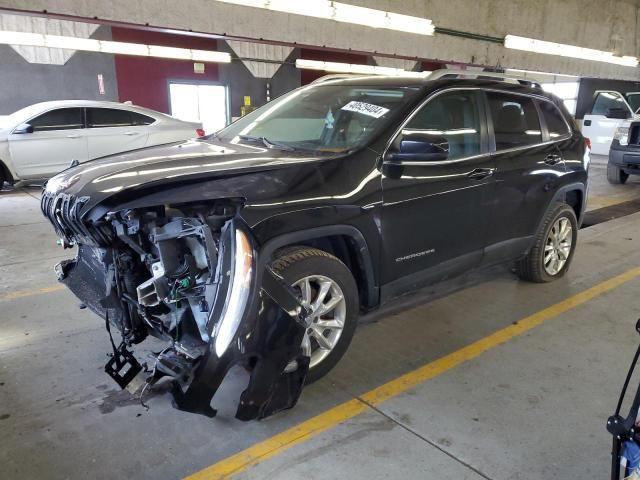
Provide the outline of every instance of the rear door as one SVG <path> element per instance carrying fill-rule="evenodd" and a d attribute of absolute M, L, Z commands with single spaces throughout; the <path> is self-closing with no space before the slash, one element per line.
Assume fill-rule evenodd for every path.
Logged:
<path fill-rule="evenodd" d="M 33 133 L 11 133 L 8 138 L 11 157 L 18 176 L 22 179 L 41 179 L 48 178 L 69 167 L 75 159 L 80 162 L 87 160 L 87 146 L 86 131 L 84 127 L 83 108 L 61 108 L 48 111 L 26 122 L 33 127 Z"/>
<path fill-rule="evenodd" d="M 583 119 L 582 131 L 583 135 L 591 140 L 592 148 L 592 153 L 600 155 L 608 155 L 615 131 L 624 119 L 631 118 L 633 112 L 623 95 L 615 91 L 597 91 L 595 97 L 591 110 Z"/>
<path fill-rule="evenodd" d="M 545 100 L 538 100 L 526 95 L 490 91 L 486 93 L 490 118 L 491 146 L 497 170 L 495 195 L 493 199 L 491 227 L 488 232 L 484 263 L 494 264 L 515 259 L 526 252 L 542 218 L 566 170 L 563 154 L 559 144 L 571 137 L 570 129 L 555 105 Z"/>
<path fill-rule="evenodd" d="M 389 151 L 400 138 L 410 139 L 412 135 L 433 136 L 434 141 L 446 140 L 448 151 L 446 159 L 435 161 L 396 160 L 389 155 L 384 159 L 382 184 L 383 190 L 382 224 L 383 246 L 383 283 L 388 283 L 386 295 L 393 296 L 413 289 L 418 285 L 438 281 L 469 269 L 479 264 L 485 244 L 485 233 L 489 226 L 490 213 L 486 206 L 492 196 L 494 164 L 488 151 L 484 106 L 481 93 L 474 90 L 456 90 L 439 94 L 428 100 L 408 121 L 399 132 Z"/>
<path fill-rule="evenodd" d="M 154 122 L 153 118 L 138 113 L 116 108 L 87 108 L 87 122 L 88 158 L 91 159 L 140 148 L 146 146 L 149 135 L 150 124 Z"/>

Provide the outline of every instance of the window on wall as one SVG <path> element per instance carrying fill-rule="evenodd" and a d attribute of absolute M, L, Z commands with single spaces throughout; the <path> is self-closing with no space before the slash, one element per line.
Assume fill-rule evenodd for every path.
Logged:
<path fill-rule="evenodd" d="M 170 101 L 171 115 L 185 121 L 201 122 L 206 133 L 211 134 L 220 130 L 227 125 L 229 116 L 228 111 L 227 88 L 221 85 L 178 83 L 170 83 Z"/>
<path fill-rule="evenodd" d="M 534 102 L 530 97 L 491 92 L 487 92 L 494 130 L 496 146 L 497 151 L 534 144 L 542 142 L 542 134 L 538 114 Z"/>

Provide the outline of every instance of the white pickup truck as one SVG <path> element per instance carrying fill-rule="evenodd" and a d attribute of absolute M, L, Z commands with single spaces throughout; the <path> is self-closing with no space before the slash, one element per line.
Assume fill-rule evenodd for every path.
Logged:
<path fill-rule="evenodd" d="M 594 99 L 590 110 L 584 117 L 582 124 L 582 131 L 583 135 L 591 140 L 592 147 L 591 153 L 601 155 L 608 155 L 614 135 L 619 126 L 626 120 L 630 119 L 637 113 L 640 108 L 640 92 L 631 92 L 623 94 L 616 91 L 609 91 L 599 90 L 595 92 Z"/>

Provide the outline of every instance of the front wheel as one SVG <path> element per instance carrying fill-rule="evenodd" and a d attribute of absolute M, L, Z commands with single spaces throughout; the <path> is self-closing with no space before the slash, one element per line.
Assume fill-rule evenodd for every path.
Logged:
<path fill-rule="evenodd" d="M 338 363 L 350 344 L 356 328 L 359 308 L 358 290 L 354 279 L 350 271 L 339 259 L 324 251 L 306 247 L 297 247 L 285 250 L 272 264 L 273 269 L 283 277 L 286 282 L 296 290 L 303 305 L 311 311 L 311 323 L 305 334 L 302 347 L 310 357 L 310 364 L 306 384 L 312 383 L 325 375 Z"/>
<path fill-rule="evenodd" d="M 563 203 L 555 207 L 546 216 L 540 230 L 535 237 L 535 243 L 527 255 L 516 263 L 516 272 L 521 279 L 538 283 L 544 283 L 553 281 L 563 276 L 568 269 L 574 254 L 577 241 L 578 224 L 574 210 L 568 205 Z"/>
<path fill-rule="evenodd" d="M 628 180 L 629 174 L 625 172 L 620 168 L 613 164 L 609 162 L 607 165 L 607 180 L 612 184 L 624 184 Z"/>

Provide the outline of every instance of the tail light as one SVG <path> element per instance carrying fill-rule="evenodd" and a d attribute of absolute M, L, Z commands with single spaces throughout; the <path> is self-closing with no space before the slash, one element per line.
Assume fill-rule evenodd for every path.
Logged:
<path fill-rule="evenodd" d="M 585 144 L 589 150 L 592 150 L 592 143 L 590 139 L 591 138 L 584 138 Z"/>
<path fill-rule="evenodd" d="M 204 129 L 200 128 L 198 128 L 197 130 L 196 128 L 196 133 L 197 137 L 201 137 L 205 136 L 205 132 Z"/>

